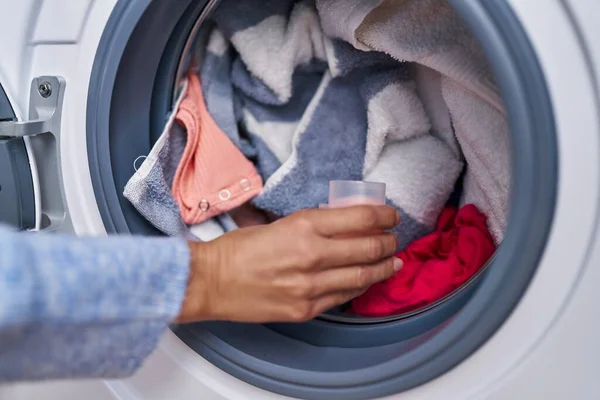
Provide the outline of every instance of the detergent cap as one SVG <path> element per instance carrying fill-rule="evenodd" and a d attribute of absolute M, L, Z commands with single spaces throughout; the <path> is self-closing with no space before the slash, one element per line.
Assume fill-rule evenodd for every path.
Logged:
<path fill-rule="evenodd" d="M 351 181 L 345 180 L 337 180 L 335 181 L 330 181 L 329 192 L 329 201 L 328 208 L 345 207 L 349 206 L 369 204 L 370 205 L 386 205 L 386 184 L 378 182 Z"/>

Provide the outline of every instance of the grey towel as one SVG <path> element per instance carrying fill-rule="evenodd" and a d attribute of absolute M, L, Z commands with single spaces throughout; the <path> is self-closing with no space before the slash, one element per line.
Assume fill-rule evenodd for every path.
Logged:
<path fill-rule="evenodd" d="M 127 183 L 123 195 L 132 203 L 136 210 L 158 229 L 169 236 L 180 236 L 190 240 L 198 240 L 196 236 L 191 233 L 181 216 L 179 206 L 171 194 L 171 189 L 174 175 L 186 145 L 187 135 L 183 127 L 175 122 L 175 111 L 171 114 L 161 135 L 141 165 Z M 185 94 L 187 87 L 186 83 L 174 109 L 177 110 L 178 106 Z"/>

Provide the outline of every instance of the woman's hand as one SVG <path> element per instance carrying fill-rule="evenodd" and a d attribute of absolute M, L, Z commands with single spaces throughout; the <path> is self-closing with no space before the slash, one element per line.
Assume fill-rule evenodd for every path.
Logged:
<path fill-rule="evenodd" d="M 239 229 L 208 243 L 190 243 L 192 258 L 187 294 L 177 322 L 188 322 L 200 320 L 226 320 L 242 322 L 299 322 L 308 320 L 337 305 L 344 303 L 361 294 L 372 284 L 388 278 L 401 268 L 403 262 L 393 257 L 397 246 L 397 239 L 391 233 L 382 233 L 399 223 L 399 216 L 393 208 L 385 206 L 358 206 L 348 208 L 302 211 L 268 225 Z"/>

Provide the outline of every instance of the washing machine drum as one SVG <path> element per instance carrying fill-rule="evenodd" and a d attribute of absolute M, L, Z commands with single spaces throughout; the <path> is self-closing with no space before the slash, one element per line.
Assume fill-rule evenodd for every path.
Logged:
<path fill-rule="evenodd" d="M 210 322 L 172 327 L 173 331 L 188 347 L 225 372 L 262 389 L 296 398 L 363 399 L 395 394 L 426 383 L 447 372 L 468 358 L 490 339 L 506 321 L 530 285 L 551 239 L 551 227 L 561 233 L 570 226 L 592 218 L 596 208 L 562 193 L 584 193 L 584 185 L 576 182 L 576 166 L 589 160 L 595 153 L 573 155 L 578 144 L 567 139 L 559 146 L 558 135 L 571 118 L 560 113 L 557 103 L 564 86 L 556 85 L 550 91 L 548 83 L 559 74 L 543 65 L 543 59 L 508 0 L 480 1 L 449 0 L 481 43 L 501 91 L 510 125 L 512 144 L 512 189 L 508 221 L 504 239 L 483 273 L 439 304 L 399 318 L 358 322 L 321 318 L 302 324 L 243 324 L 224 322 Z M 98 208 L 106 231 L 113 234 L 160 235 L 122 195 L 136 158 L 148 152 L 163 130 L 165 119 L 172 109 L 174 89 L 185 65 L 181 55 L 189 52 L 193 37 L 205 27 L 206 16 L 216 2 L 203 0 L 118 0 L 103 31 L 95 57 L 88 90 L 86 133 L 89 169 Z M 585 216 L 559 219 L 558 206 L 576 208 L 578 204 Z M 564 188 L 557 186 L 560 174 Z"/>

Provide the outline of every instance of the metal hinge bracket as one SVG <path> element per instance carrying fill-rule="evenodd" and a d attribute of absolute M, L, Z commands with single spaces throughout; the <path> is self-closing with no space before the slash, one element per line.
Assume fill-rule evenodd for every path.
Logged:
<path fill-rule="evenodd" d="M 21 138 L 26 137 L 30 138 L 28 143 L 34 156 L 39 176 L 39 188 L 41 208 L 42 228 L 46 231 L 54 231 L 60 227 L 69 220 L 65 198 L 62 177 L 60 145 L 60 137 L 61 121 L 66 82 L 62 77 L 50 76 L 41 76 L 33 79 L 30 90 L 29 111 L 29 118 L 25 121 L 12 121 L 0 122 L 0 137 Z"/>

